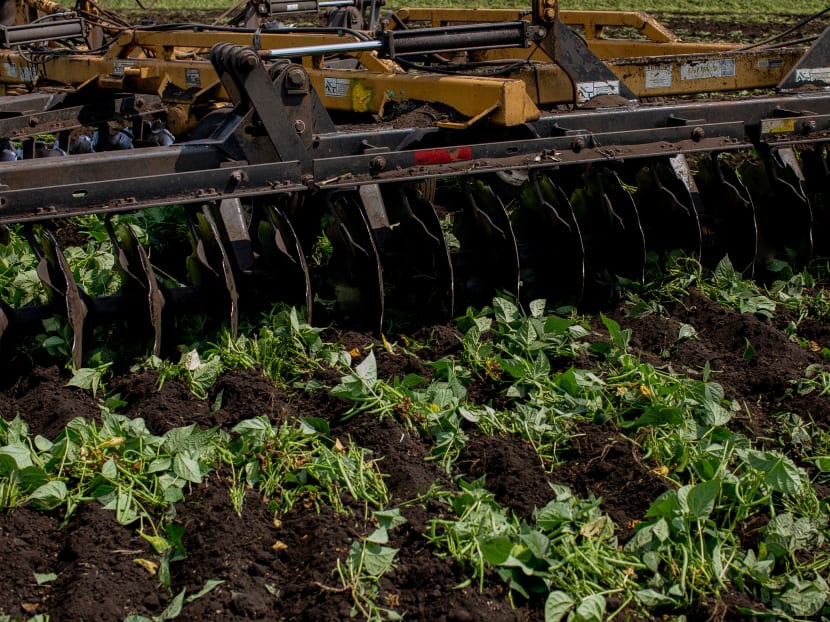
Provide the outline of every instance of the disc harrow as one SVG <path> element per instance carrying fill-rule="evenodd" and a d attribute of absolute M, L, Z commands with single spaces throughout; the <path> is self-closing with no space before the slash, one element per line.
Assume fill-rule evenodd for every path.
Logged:
<path fill-rule="evenodd" d="M 181 314 L 210 313 L 226 319 L 234 335 L 242 314 L 282 301 L 302 308 L 311 322 L 337 321 L 374 332 L 412 324 L 444 322 L 505 292 L 523 302 L 544 298 L 551 307 L 603 305 L 614 297 L 617 278 L 643 281 L 647 261 L 678 249 L 710 265 L 727 256 L 741 272 L 760 275 L 771 258 L 785 258 L 797 266 L 828 250 L 827 210 L 830 109 L 827 31 L 811 45 L 744 50 L 725 45 L 684 44 L 641 14 L 583 15 L 585 39 L 574 34 L 555 1 L 541 0 L 526 14 L 498 23 L 493 15 L 403 9 L 380 21 L 377 6 L 364 7 L 373 30 L 262 29 L 254 36 L 243 27 L 138 30 L 83 20 L 56 29 L 6 30 L 4 41 L 19 41 L 2 52 L 7 68 L 0 105 L 0 220 L 5 244 L 17 235 L 33 249 L 45 302 L 18 306 L 0 300 L 0 347 L 40 327 L 43 320 L 60 313 L 71 329 L 73 365 L 81 367 L 93 327 L 111 322 L 144 329 L 152 353 L 161 354 L 170 341 L 172 320 Z M 121 279 L 118 293 L 88 296 L 68 263 L 61 222 L 87 214 L 103 220 Z M 136 234 L 131 215 L 170 205 L 180 205 L 182 238 L 162 249 Z M 657 34 L 647 42 L 601 40 L 599 25 L 608 22 Z M 71 54 L 58 51 L 95 28 L 113 36 L 103 55 L 76 44 Z M 718 98 L 695 96 L 718 91 L 742 91 Z M 613 50 L 634 50 L 629 57 L 609 58 Z"/>

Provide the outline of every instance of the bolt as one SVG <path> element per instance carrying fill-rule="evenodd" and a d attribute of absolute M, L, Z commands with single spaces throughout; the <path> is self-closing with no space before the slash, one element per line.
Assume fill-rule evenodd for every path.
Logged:
<path fill-rule="evenodd" d="M 570 144 L 571 150 L 577 153 L 581 151 L 581 150 L 585 148 L 585 142 L 583 138 L 575 138 Z"/>
<path fill-rule="evenodd" d="M 286 80 L 290 88 L 296 89 L 305 87 L 306 83 L 306 73 L 298 66 L 287 71 Z"/>
<path fill-rule="evenodd" d="M 235 183 L 239 183 L 245 180 L 245 176 L 242 170 L 233 170 L 230 175 L 230 180 Z"/>
<path fill-rule="evenodd" d="M 302 183 L 306 186 L 310 188 L 314 185 L 314 179 L 313 175 L 309 174 L 304 174 L 301 179 Z"/>
<path fill-rule="evenodd" d="M 237 65 L 240 70 L 247 71 L 253 70 L 259 63 L 259 58 L 255 51 L 251 49 L 245 49 L 240 52 L 237 57 Z"/>
<path fill-rule="evenodd" d="M 705 132 L 703 128 L 699 126 L 692 128 L 691 135 L 691 139 L 696 142 L 701 141 L 705 136 Z"/>
<path fill-rule="evenodd" d="M 145 105 L 145 101 L 142 97 L 137 97 L 134 102 L 134 107 L 138 110 L 142 109 Z"/>
<path fill-rule="evenodd" d="M 37 117 L 31 116 L 28 121 L 28 125 L 31 127 L 36 127 L 39 123 L 39 119 L 38 121 Z"/>
<path fill-rule="evenodd" d="M 376 156 L 370 161 L 369 166 L 370 170 L 373 174 L 377 174 L 386 168 L 387 164 L 386 159 L 382 156 Z"/>
<path fill-rule="evenodd" d="M 294 128 L 297 133 L 301 134 L 305 131 L 306 127 L 306 125 L 304 121 L 299 119 L 294 121 Z"/>
<path fill-rule="evenodd" d="M 807 120 L 802 123 L 801 126 L 802 133 L 806 135 L 816 130 L 817 124 L 815 120 Z"/>

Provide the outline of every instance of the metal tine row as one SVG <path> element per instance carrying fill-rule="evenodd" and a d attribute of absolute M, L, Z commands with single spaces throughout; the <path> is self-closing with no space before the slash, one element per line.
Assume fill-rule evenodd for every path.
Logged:
<path fill-rule="evenodd" d="M 614 278 L 643 281 L 649 253 L 660 255 L 679 249 L 712 267 L 726 255 L 745 276 L 760 275 L 769 259 L 779 257 L 801 266 L 815 253 L 816 211 L 812 204 L 825 195 L 830 168 L 822 146 L 798 155 L 788 147 L 771 150 L 760 159 L 732 153 L 664 157 L 647 161 L 530 172 L 519 185 L 506 185 L 495 175 L 463 177 L 448 193 L 432 202 L 410 185 L 397 186 L 397 191 L 344 193 L 334 201 L 338 231 L 332 262 L 342 267 L 336 289 L 353 317 L 357 307 L 365 323 L 380 329 L 403 316 L 428 313 L 448 320 L 467 306 L 487 305 L 496 292 L 505 292 L 525 302 L 544 297 L 551 305 L 583 307 L 608 303 L 614 296 Z M 418 226 L 390 243 L 412 205 L 419 205 Z M 800 163 L 806 161 L 824 177 L 809 183 Z M 400 294 L 420 281 L 428 285 L 410 297 Z M 410 235 L 415 228 L 425 233 L 418 241 Z M 363 270 L 354 263 L 356 256 L 362 260 Z M 443 228 L 443 237 L 429 233 Z M 408 244 L 402 262 L 402 244 Z"/>
<path fill-rule="evenodd" d="M 48 227 L 26 224 L 22 229 L 38 260 L 37 272 L 50 301 L 46 309 L 14 309 L 0 300 L 0 339 L 59 310 L 68 318 L 72 334 L 72 363 L 80 368 L 92 323 L 139 316 L 156 354 L 161 354 L 172 315 L 200 311 L 228 319 L 232 336 L 238 331 L 241 310 L 262 308 L 279 300 L 306 308 L 307 319 L 330 320 L 373 331 L 406 324 L 448 321 L 468 306 L 488 305 L 495 293 L 508 293 L 525 302 L 544 297 L 552 305 L 588 306 L 607 303 L 614 295 L 614 277 L 643 281 L 648 252 L 660 254 L 680 248 L 709 265 L 728 255 L 737 269 L 750 276 L 771 257 L 785 257 L 798 265 L 829 246 L 825 231 L 830 167 L 825 147 L 817 145 L 798 154 L 788 147 L 768 151 L 758 160 L 731 153 L 667 157 L 648 161 L 533 170 L 525 174 L 465 176 L 450 182 L 434 196 L 412 183 L 366 185 L 349 190 L 321 191 L 315 195 L 275 194 L 245 203 L 235 199 L 186 208 L 192 251 L 187 261 L 188 286 L 167 289 L 160 285 L 150 256 L 131 227 L 105 219 L 124 284 L 120 295 L 92 300 L 75 281 L 58 240 Z M 321 239 L 329 245 L 321 252 L 314 251 Z"/>

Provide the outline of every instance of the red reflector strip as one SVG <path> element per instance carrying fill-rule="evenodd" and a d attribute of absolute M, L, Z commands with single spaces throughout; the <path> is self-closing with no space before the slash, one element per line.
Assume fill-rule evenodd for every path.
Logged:
<path fill-rule="evenodd" d="M 472 159 L 472 152 L 470 147 L 461 147 L 456 149 L 441 149 L 423 150 L 415 151 L 414 156 L 416 165 L 422 165 L 448 163 L 455 161 L 466 161 Z"/>

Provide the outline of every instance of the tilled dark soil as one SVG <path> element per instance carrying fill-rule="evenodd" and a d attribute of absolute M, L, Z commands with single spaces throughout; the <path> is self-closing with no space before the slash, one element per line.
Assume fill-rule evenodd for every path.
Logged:
<path fill-rule="evenodd" d="M 393 506 L 425 493 L 435 481 L 452 490 L 455 476 L 484 477 L 496 500 L 525 518 L 554 497 L 550 484 L 567 484 L 579 495 L 591 493 L 602 498 L 602 507 L 614 520 L 624 543 L 653 500 L 669 485 L 648 467 L 636 446 L 612 426 L 586 422 L 575 430 L 571 445 L 562 455 L 562 465 L 547 473 L 532 447 L 518 438 L 470 436 L 450 476 L 428 458 L 432 440 L 420 438 L 392 419 L 359 415 L 342 424 L 339 417 L 349 405 L 323 391 L 297 397 L 280 389 L 252 370 L 223 375 L 206 401 L 196 399 L 178 382 L 166 381 L 159 390 L 154 372 L 127 373 L 109 382 L 108 389 L 125 399 L 124 415 L 143 418 L 154 433 L 190 423 L 229 428 L 239 421 L 260 414 L 278 421 L 306 415 L 328 419 L 334 436 L 370 449 L 381 461 Z M 349 515 L 299 506 L 277 521 L 258 497 L 249 492 L 239 517 L 229 503 L 226 476 L 220 470 L 176 505 L 175 523 L 184 527 L 187 559 L 172 563 L 172 591 L 197 592 L 210 578 L 224 581 L 218 588 L 183 608 L 181 620 L 342 620 L 349 617 L 351 595 L 339 589 L 332 571 L 354 540 L 374 530 L 358 507 Z M 150 616 L 163 611 L 171 596 L 133 560 L 153 554 L 134 528 L 117 525 L 113 513 L 92 502 L 79 508 L 64 527 L 61 516 L 22 508 L 0 516 L 0 614 L 23 616 L 46 612 L 55 620 L 119 620 L 134 612 Z M 708 362 L 730 398 L 748 406 L 731 424 L 753 436 L 776 437 L 776 413 L 786 409 L 825 426 L 830 420 L 830 401 L 794 396 L 791 380 L 801 377 L 808 364 L 822 362 L 820 355 L 795 344 L 775 322 L 728 310 L 694 292 L 663 317 L 632 320 L 621 310 L 607 313 L 633 332 L 631 347 L 643 360 L 693 373 Z M 445 511 L 437 502 L 405 505 L 406 525 L 390 533 L 400 564 L 381 581 L 381 597 L 410 620 L 543 620 L 541 603 L 511 603 L 497 580 L 480 593 L 475 585 L 459 589 L 470 571 L 436 555 L 425 534 L 427 520 Z M 0 415 L 8 420 L 19 414 L 35 433 L 50 438 L 75 417 L 98 418 L 100 408 L 89 393 L 64 386 L 68 378 L 56 367 L 41 367 L 3 388 Z M 419 360 L 377 349 L 379 375 L 390 378 L 424 370 L 423 362 L 458 352 L 460 334 L 451 327 L 439 326 L 422 333 L 435 335 Z M 700 602 L 688 619 L 739 619 L 737 607 L 751 605 L 743 594 L 727 592 L 721 602 Z M 371 344 L 372 337 L 355 332 L 331 335 L 349 348 Z M 694 326 L 700 338 L 673 343 L 681 322 Z M 830 347 L 830 336 L 822 325 L 802 337 Z M 752 360 L 743 359 L 745 337 L 750 339 L 758 355 Z M 33 575 L 55 572 L 59 579 L 38 586 Z M 214 412 L 209 406 L 218 390 L 223 392 L 222 407 Z M 496 387 L 479 387 L 481 394 L 498 394 Z M 287 545 L 276 552 L 272 547 L 277 540 Z"/>

